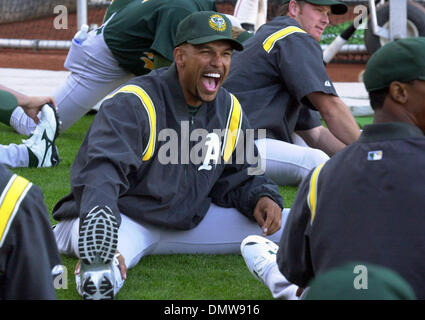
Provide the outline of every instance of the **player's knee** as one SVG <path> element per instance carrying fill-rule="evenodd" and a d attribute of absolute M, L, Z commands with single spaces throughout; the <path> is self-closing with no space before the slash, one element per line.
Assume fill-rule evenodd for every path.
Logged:
<path fill-rule="evenodd" d="M 329 156 L 324 152 L 322 150 L 310 148 L 306 155 L 306 168 L 308 172 L 316 167 L 321 164 L 329 160 Z"/>

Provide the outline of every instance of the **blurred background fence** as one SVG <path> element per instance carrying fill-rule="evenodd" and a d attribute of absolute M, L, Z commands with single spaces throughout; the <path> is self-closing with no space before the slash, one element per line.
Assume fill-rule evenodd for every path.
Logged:
<path fill-rule="evenodd" d="M 105 0 L 0 0 L 0 50 L 22 49 L 33 50 L 67 50 L 74 35 L 82 23 L 87 23 L 91 29 L 101 25 L 107 8 L 111 1 Z M 321 43 L 323 47 L 332 42 L 353 20 L 357 16 L 354 9 L 356 5 L 367 5 L 367 1 L 358 0 L 344 1 L 350 8 L 344 16 L 331 16 L 331 23 L 324 35 Z M 333 62 L 352 63 L 364 63 L 369 57 L 366 51 L 362 50 L 348 50 L 342 51 L 334 58 Z M 218 11 L 224 13 L 232 14 L 237 0 L 216 0 Z M 347 44 L 363 48 L 363 30 L 357 30 Z M 268 19 L 275 17 L 281 0 L 268 0 Z M 351 49 L 347 45 L 345 49 Z"/>

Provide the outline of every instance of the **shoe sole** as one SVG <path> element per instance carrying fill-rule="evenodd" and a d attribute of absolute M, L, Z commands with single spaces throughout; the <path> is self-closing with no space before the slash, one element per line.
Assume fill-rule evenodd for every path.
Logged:
<path fill-rule="evenodd" d="M 60 161 L 60 158 L 58 152 L 56 144 L 55 146 L 55 141 L 58 136 L 59 136 L 60 130 L 60 122 L 58 114 L 55 108 L 52 104 L 46 104 L 53 110 L 54 114 L 56 123 L 56 128 L 53 140 L 52 152 L 51 157 L 51 161 L 52 167 L 54 167 L 58 165 Z"/>
<path fill-rule="evenodd" d="M 50 159 L 51 167 L 54 167 L 58 165 L 60 161 L 59 155 L 58 152 L 56 144 L 55 146 L 55 141 L 56 139 L 59 135 L 60 128 L 59 127 L 60 123 L 58 114 L 55 108 L 52 104 L 48 103 L 47 106 L 49 106 L 53 111 L 55 119 L 56 125 L 55 132 L 54 136 L 52 140 L 52 149 Z"/>
<path fill-rule="evenodd" d="M 58 153 L 57 147 L 54 143 L 52 147 L 51 162 L 51 166 L 54 167 L 58 165 L 61 160 Z"/>
<path fill-rule="evenodd" d="M 48 103 L 47 105 L 52 109 L 55 117 L 56 125 L 55 135 L 54 136 L 53 141 L 54 143 L 59 134 L 60 128 L 59 130 L 60 123 L 58 114 L 55 108 L 52 104 Z"/>
<path fill-rule="evenodd" d="M 98 290 L 94 282 L 91 277 L 87 278 L 84 282 L 82 288 L 83 294 L 82 296 L 84 300 L 113 300 L 114 296 L 114 287 L 110 280 L 105 275 L 102 279 Z"/>
<path fill-rule="evenodd" d="M 79 249 L 80 258 L 87 266 L 95 263 L 107 264 L 111 263 L 116 252 L 118 240 L 118 225 L 115 217 L 112 213 L 109 208 L 97 206 L 91 210 L 83 220 L 80 228 L 78 245 Z"/>

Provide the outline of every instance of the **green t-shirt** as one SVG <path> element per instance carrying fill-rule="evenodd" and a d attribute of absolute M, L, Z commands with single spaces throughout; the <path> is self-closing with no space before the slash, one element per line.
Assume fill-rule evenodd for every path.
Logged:
<path fill-rule="evenodd" d="M 190 114 L 190 116 L 194 117 L 198 111 L 199 109 L 199 107 L 195 107 L 193 106 L 187 105 L 189 114 Z"/>
<path fill-rule="evenodd" d="M 153 68 L 153 63 L 154 55 L 158 54 L 173 62 L 173 53 L 176 29 L 181 20 L 193 12 L 204 11 L 216 11 L 215 0 L 150 0 L 142 2 L 132 0 L 124 7 L 117 5 L 115 14 L 104 27 L 104 37 L 105 41 L 112 53 L 119 63 L 121 67 L 136 75 L 141 75 L 149 73 Z"/>
<path fill-rule="evenodd" d="M 0 90 L 0 122 L 1 122 L 9 126 L 10 125 L 10 121 L 11 115 L 16 107 L 17 107 L 18 103 L 16 96 L 11 93 L 8 92 L 3 90 Z"/>
<path fill-rule="evenodd" d="M 137 1 L 135 0 L 112 0 L 112 2 L 110 6 L 109 6 L 107 10 L 104 18 L 104 22 L 108 20 L 114 12 L 116 12 L 123 8 L 127 5 L 133 1 Z"/>

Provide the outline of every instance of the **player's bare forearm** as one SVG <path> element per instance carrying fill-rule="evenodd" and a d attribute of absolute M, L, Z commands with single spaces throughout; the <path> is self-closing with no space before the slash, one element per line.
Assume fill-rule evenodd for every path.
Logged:
<path fill-rule="evenodd" d="M 343 143 L 338 139 L 326 128 L 321 126 L 307 130 L 297 131 L 296 133 L 300 135 L 309 146 L 313 148 L 322 150 L 324 152 L 329 156 L 332 156 L 339 151 L 346 147 L 346 144 Z"/>
<path fill-rule="evenodd" d="M 40 111 L 43 106 L 48 103 L 53 104 L 55 107 L 56 105 L 54 98 L 50 96 L 28 96 L 7 87 L 0 85 L 0 90 L 3 90 L 13 94 L 17 99 L 18 105 L 22 107 L 25 113 L 37 123 L 39 122 L 37 115 Z"/>
<path fill-rule="evenodd" d="M 340 98 L 335 96 L 326 94 L 320 92 L 316 92 L 308 95 L 310 101 L 320 113 L 323 119 L 334 136 L 342 142 L 346 144 L 350 144 L 356 141 L 360 135 L 360 128 L 349 110 Z"/>
<path fill-rule="evenodd" d="M 335 111 L 328 115 L 327 114 L 323 116 L 326 123 L 329 129 L 333 134 L 337 138 L 346 144 L 350 144 L 354 142 L 359 138 L 360 134 L 360 129 L 354 118 L 351 114 L 349 110 L 344 106 Z"/>
<path fill-rule="evenodd" d="M 18 105 L 22 106 L 22 105 L 27 103 L 29 98 L 29 97 L 12 89 L 0 84 L 0 90 L 3 90 L 8 92 L 12 94 L 17 98 L 18 104 Z"/>

